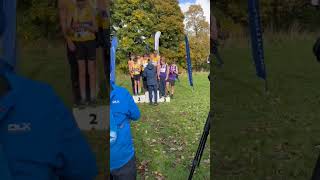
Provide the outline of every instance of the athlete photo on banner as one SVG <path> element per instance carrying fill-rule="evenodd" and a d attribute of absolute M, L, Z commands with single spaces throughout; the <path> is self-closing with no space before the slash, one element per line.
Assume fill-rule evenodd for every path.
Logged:
<path fill-rule="evenodd" d="M 110 81 L 111 85 L 110 110 L 110 179 L 123 179 L 127 180 L 144 179 L 200 179 L 210 179 L 209 140 L 207 143 L 208 133 L 208 121 L 210 85 L 208 78 L 210 68 L 207 62 L 210 51 L 210 32 L 209 28 L 210 18 L 210 0 L 200 2 L 182 0 L 178 1 L 167 0 L 159 1 L 144 0 L 146 1 L 111 1 L 111 28 Z"/>

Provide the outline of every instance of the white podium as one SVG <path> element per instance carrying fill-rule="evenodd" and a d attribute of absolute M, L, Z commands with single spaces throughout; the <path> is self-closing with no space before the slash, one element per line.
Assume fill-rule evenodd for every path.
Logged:
<path fill-rule="evenodd" d="M 91 130 L 107 130 L 109 125 L 108 120 L 109 116 L 108 118 L 109 106 L 104 105 L 106 106 L 89 107 L 83 108 L 85 109 L 73 108 L 73 114 L 75 118 L 79 128 L 82 130 L 88 131 Z"/>
<path fill-rule="evenodd" d="M 133 96 L 133 98 L 136 104 L 137 103 L 149 103 L 149 92 L 147 92 L 143 95 L 141 95 Z M 159 98 L 160 97 L 159 94 L 160 94 L 158 90 L 157 92 L 158 98 L 157 102 L 160 103 L 170 102 L 170 97 L 166 97 L 165 99 L 165 97 Z M 155 97 L 153 93 L 152 103 L 153 102 L 154 102 Z"/>

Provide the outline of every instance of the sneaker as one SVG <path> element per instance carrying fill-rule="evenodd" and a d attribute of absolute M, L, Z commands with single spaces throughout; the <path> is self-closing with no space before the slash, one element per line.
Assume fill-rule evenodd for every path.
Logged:
<path fill-rule="evenodd" d="M 154 106 L 158 106 L 159 105 L 156 101 L 156 103 L 154 103 Z"/>

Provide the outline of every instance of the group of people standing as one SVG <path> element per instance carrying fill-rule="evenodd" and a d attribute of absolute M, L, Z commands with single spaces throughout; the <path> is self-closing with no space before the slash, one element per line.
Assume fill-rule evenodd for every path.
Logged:
<path fill-rule="evenodd" d="M 107 9 L 107 0 L 59 0 L 59 11 L 60 23 L 65 41 L 67 45 L 67 52 L 68 60 L 70 65 L 71 77 L 74 99 L 74 103 L 78 105 L 97 104 L 97 86 L 97 58 L 96 54 L 101 50 L 105 57 L 108 57 L 108 37 L 109 15 Z M 105 70 L 103 71 L 107 72 L 107 61 L 103 60 Z"/>
<path fill-rule="evenodd" d="M 165 57 L 159 55 L 157 51 L 152 52 L 154 53 L 148 54 L 144 54 L 143 56 L 139 55 L 135 55 L 129 54 L 128 67 L 130 78 L 131 76 L 132 91 L 134 95 L 138 95 L 148 91 L 149 93 L 149 97 L 150 105 L 158 105 L 157 101 L 158 99 L 157 94 L 158 89 L 160 93 L 160 98 L 169 96 L 173 99 L 174 93 L 175 80 L 178 80 L 178 67 L 174 61 L 168 63 Z M 154 103 L 153 100 L 153 95 L 154 93 Z"/>

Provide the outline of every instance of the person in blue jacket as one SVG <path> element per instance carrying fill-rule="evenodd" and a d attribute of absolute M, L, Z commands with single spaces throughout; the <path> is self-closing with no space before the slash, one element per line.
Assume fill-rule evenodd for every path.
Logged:
<path fill-rule="evenodd" d="M 110 105 L 110 169 L 110 180 L 135 180 L 137 175 L 136 165 L 135 158 L 135 153 L 132 136 L 131 137 L 130 124 L 131 120 L 137 121 L 140 117 L 140 111 L 129 92 L 129 91 L 124 88 L 115 85 L 114 82 L 111 82 Z"/>
<path fill-rule="evenodd" d="M 0 59 L 0 78 L 2 79 L 0 88 L 3 90 L 3 83 L 7 83 L 8 87 L 5 92 L 0 94 L 0 179 L 25 180 L 94 180 L 97 174 L 96 160 L 89 146 L 77 125 L 71 112 L 65 106 L 49 85 L 35 81 L 19 76 L 14 73 L 10 62 Z M 0 20 L 0 31 L 4 28 L 3 20 Z M 0 14 L 3 14 L 2 9 L 0 7 Z M 0 39 L 3 34 L 0 32 Z M 4 2 L 0 0 L 0 4 Z"/>
<path fill-rule="evenodd" d="M 158 105 L 157 100 L 157 73 L 156 68 L 153 64 L 152 61 L 149 61 L 148 64 L 143 73 L 143 76 L 146 78 L 147 82 L 148 89 L 149 95 L 149 104 L 157 106 Z M 152 101 L 153 99 L 153 92 L 154 94 L 154 105 Z"/>

